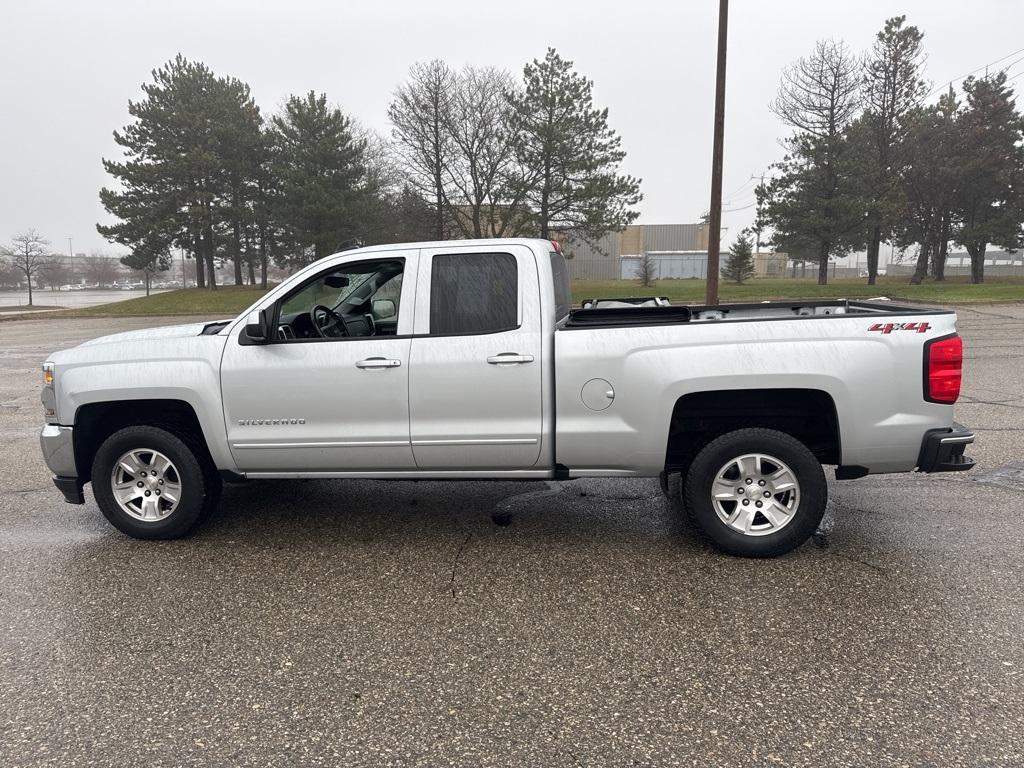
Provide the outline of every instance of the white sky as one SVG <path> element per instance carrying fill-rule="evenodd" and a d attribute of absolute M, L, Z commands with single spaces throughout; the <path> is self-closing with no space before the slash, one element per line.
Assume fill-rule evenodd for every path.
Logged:
<path fill-rule="evenodd" d="M 393 90 L 413 62 L 439 57 L 458 67 L 467 63 L 505 67 L 520 75 L 523 64 L 553 46 L 594 82 L 597 104 L 610 108 L 610 123 L 621 135 L 628 154 L 624 170 L 643 178 L 640 223 L 694 222 L 708 206 L 717 5 L 716 1 L 606 2 L 520 0 L 506 4 L 457 0 L 360 2 L 187 0 L 169 2 L 0 0 L 0 105 L 0 241 L 32 225 L 52 241 L 54 249 L 66 251 L 71 236 L 76 252 L 113 248 L 95 232 L 95 222 L 105 220 L 96 192 L 107 181 L 99 158 L 117 156 L 110 132 L 127 123 L 127 100 L 138 98 L 151 70 L 180 52 L 248 82 L 264 112 L 273 111 L 290 94 L 317 89 L 369 127 L 387 132 L 386 109 Z M 782 128 L 768 109 L 783 65 L 808 52 L 817 38 L 840 37 L 856 50 L 867 48 L 887 17 L 902 13 L 925 32 L 929 79 L 941 84 L 1024 47 L 1024 4 L 1019 0 L 927 0 L 835 2 L 820 0 L 733 0 L 731 6 L 724 180 L 726 210 L 753 203 L 751 177 L 779 158 Z M 725 214 L 722 223 L 733 231 L 749 223 L 752 209 Z M 1024 71 L 1024 59 L 1010 69 L 1011 76 Z"/>

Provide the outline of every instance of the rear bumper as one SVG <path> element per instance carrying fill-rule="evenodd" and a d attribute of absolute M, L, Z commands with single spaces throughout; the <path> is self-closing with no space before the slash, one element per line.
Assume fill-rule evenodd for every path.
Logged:
<path fill-rule="evenodd" d="M 924 436 L 918 460 L 918 472 L 945 472 L 970 470 L 975 464 L 974 460 L 964 454 L 966 446 L 974 442 L 975 436 L 971 431 L 958 424 L 952 427 L 929 430 Z"/>
<path fill-rule="evenodd" d="M 75 459 L 73 440 L 73 427 L 47 424 L 42 430 L 40 436 L 40 444 L 45 462 L 54 475 L 54 484 L 61 492 L 67 502 L 78 504 L 85 503 L 82 491 L 83 484 L 78 475 Z"/>

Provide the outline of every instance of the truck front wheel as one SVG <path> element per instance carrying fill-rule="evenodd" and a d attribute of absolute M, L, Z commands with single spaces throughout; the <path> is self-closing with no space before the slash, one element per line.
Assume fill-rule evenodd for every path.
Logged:
<path fill-rule="evenodd" d="M 719 548 L 728 554 L 749 557 L 771 557 L 783 554 L 801 545 L 817 528 L 824 514 L 827 498 L 827 484 L 821 464 L 804 444 L 787 434 L 771 429 L 749 428 L 729 432 L 709 442 L 697 455 L 687 473 L 684 494 L 687 510 L 695 526 Z"/>
<path fill-rule="evenodd" d="M 140 539 L 172 539 L 184 536 L 198 524 L 219 498 L 220 478 L 203 465 L 204 458 L 175 434 L 153 426 L 136 425 L 120 429 L 105 440 L 96 453 L 91 474 L 94 495 L 101 510 L 109 522 L 125 534 Z"/>

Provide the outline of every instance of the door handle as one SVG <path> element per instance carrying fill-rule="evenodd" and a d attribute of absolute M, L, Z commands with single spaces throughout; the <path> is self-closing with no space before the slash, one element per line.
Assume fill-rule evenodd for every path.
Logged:
<path fill-rule="evenodd" d="M 389 368 L 401 367 L 401 360 L 395 359 L 390 359 L 382 357 L 372 357 L 354 363 L 357 368 L 364 369 Z"/>
<path fill-rule="evenodd" d="M 534 355 L 507 352 L 492 356 L 487 357 L 487 363 L 496 365 L 507 364 L 522 364 L 534 362 Z"/>

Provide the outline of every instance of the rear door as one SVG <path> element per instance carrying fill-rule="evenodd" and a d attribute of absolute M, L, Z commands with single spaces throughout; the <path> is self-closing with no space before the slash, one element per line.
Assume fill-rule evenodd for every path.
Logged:
<path fill-rule="evenodd" d="M 422 469 L 526 469 L 539 462 L 542 430 L 542 330 L 537 268 L 532 251 L 523 244 L 493 248 L 466 246 L 422 250 L 420 260 L 415 321 L 409 368 L 410 433 L 416 466 Z"/>

